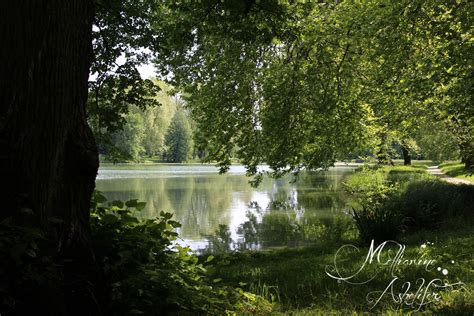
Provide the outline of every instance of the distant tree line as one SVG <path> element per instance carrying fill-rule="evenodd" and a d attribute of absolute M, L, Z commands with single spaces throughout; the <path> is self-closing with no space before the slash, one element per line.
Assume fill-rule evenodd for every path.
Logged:
<path fill-rule="evenodd" d="M 125 161 L 141 162 L 147 159 L 175 163 L 188 161 L 193 153 L 192 124 L 182 99 L 177 96 L 169 95 L 170 87 L 163 83 L 159 83 L 161 91 L 157 92 L 154 97 L 158 103 L 143 107 L 133 104 L 128 104 L 126 110 L 121 114 L 122 124 L 120 129 L 112 131 L 98 128 L 94 130 L 99 140 L 98 145 L 101 156 L 106 161 L 118 162 Z"/>
<path fill-rule="evenodd" d="M 147 160 L 176 163 L 185 162 L 192 158 L 203 158 L 205 151 L 196 147 L 193 138 L 199 138 L 202 132 L 196 128 L 190 113 L 183 98 L 176 93 L 173 97 L 172 87 L 164 83 L 155 81 L 160 90 L 156 90 L 148 95 L 154 102 L 127 103 L 120 115 L 120 128 L 115 129 L 102 123 L 102 127 L 93 129 L 98 141 L 99 151 L 103 160 L 114 162 L 122 162 L 126 161 L 141 162 Z M 438 161 L 459 159 L 460 153 L 454 135 L 446 132 L 446 123 L 442 121 L 435 121 L 429 118 L 424 118 L 418 121 L 417 129 L 408 138 L 393 132 L 384 133 L 381 141 L 377 138 L 373 141 L 348 154 L 341 156 L 339 160 L 353 160 L 376 159 L 385 161 L 389 163 L 394 159 L 403 159 L 408 163 L 412 159 L 427 159 Z M 232 159 L 238 159 L 239 146 L 235 146 L 229 150 Z M 96 116 L 91 118 L 93 127 Z"/>

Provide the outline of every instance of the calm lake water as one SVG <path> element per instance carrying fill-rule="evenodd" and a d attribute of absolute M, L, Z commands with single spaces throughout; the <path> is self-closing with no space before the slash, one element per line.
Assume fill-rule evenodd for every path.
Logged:
<path fill-rule="evenodd" d="M 189 245 L 193 250 L 218 252 L 234 249 L 259 249 L 273 247 L 295 247 L 315 242 L 323 238 L 332 238 L 338 234 L 343 234 L 348 217 L 345 211 L 346 202 L 341 182 L 344 176 L 355 169 L 351 167 L 336 167 L 324 172 L 302 172 L 295 182 L 291 174 L 280 179 L 265 179 L 258 188 L 252 188 L 249 184 L 243 166 L 232 166 L 227 174 L 219 175 L 216 168 L 210 165 L 158 164 L 134 165 L 125 164 L 121 165 L 101 165 L 96 181 L 97 189 L 103 192 L 109 201 L 136 199 L 146 202 L 146 207 L 139 216 L 145 218 L 155 218 L 162 210 L 174 213 L 174 219 L 182 224 L 179 233 L 181 237 L 180 244 Z"/>

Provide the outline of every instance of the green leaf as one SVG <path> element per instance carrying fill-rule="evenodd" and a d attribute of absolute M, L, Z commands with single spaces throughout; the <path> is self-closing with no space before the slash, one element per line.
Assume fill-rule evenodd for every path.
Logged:
<path fill-rule="evenodd" d="M 138 203 L 138 199 L 133 199 L 128 201 L 126 201 L 125 204 L 127 207 L 136 207 Z"/>
<path fill-rule="evenodd" d="M 109 202 L 109 206 L 114 207 L 116 207 L 120 209 L 124 207 L 124 205 L 123 201 L 116 200 L 114 201 L 110 203 Z"/>
<path fill-rule="evenodd" d="M 139 211 L 140 211 L 144 209 L 146 205 L 146 202 L 138 202 L 136 206 L 134 207 Z"/>
<path fill-rule="evenodd" d="M 168 223 L 170 225 L 174 228 L 177 228 L 182 226 L 179 222 L 171 220 L 169 220 Z"/>
<path fill-rule="evenodd" d="M 36 252 L 35 251 L 31 249 L 27 249 L 25 252 L 27 255 L 33 258 L 37 257 L 36 256 Z"/>
<path fill-rule="evenodd" d="M 107 201 L 107 198 L 99 191 L 95 191 L 95 193 L 93 197 L 93 201 L 97 203 L 103 203 Z"/>
<path fill-rule="evenodd" d="M 110 224 L 115 223 L 119 221 L 118 217 L 112 214 L 106 214 L 102 217 L 102 221 L 107 224 Z"/>
<path fill-rule="evenodd" d="M 160 215 L 164 220 L 168 220 L 172 218 L 173 214 L 171 213 L 166 212 L 162 211 L 161 210 Z"/>

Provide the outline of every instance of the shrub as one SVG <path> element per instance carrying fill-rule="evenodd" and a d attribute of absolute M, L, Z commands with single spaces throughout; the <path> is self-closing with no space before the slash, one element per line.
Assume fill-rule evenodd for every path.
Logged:
<path fill-rule="evenodd" d="M 93 197 L 90 221 L 96 259 L 103 269 L 110 296 L 110 306 L 103 306 L 114 315 L 143 314 L 147 315 L 168 314 L 222 314 L 226 312 L 253 313 L 267 313 L 272 311 L 273 305 L 262 297 L 245 291 L 238 287 L 220 285 L 220 280 L 211 278 L 207 272 L 211 265 L 213 257 L 201 258 L 191 253 L 188 248 L 181 247 L 175 243 L 178 234 L 173 230 L 181 225 L 172 219 L 172 214 L 162 212 L 158 218 L 153 220 L 138 220 L 132 213 L 141 210 L 146 205 L 136 200 L 107 202 L 102 194 L 95 192 Z M 30 314 L 32 309 L 53 315 L 63 314 L 63 287 L 65 281 L 61 273 L 62 269 L 53 232 L 48 234 L 37 227 L 38 220 L 31 210 L 24 208 L 19 213 L 0 222 L 0 314 L 13 314 L 17 315 Z M 50 218 L 51 222 L 58 223 L 58 219 Z"/>
<path fill-rule="evenodd" d="M 229 227 L 226 225 L 220 224 L 218 229 L 215 231 L 214 235 L 205 235 L 205 236 L 209 243 L 209 246 L 204 250 L 202 250 L 202 253 L 211 254 L 222 254 L 226 253 L 231 252 L 235 243 L 231 237 L 231 233 Z"/>
<path fill-rule="evenodd" d="M 346 190 L 352 195 L 352 213 L 358 229 L 360 238 L 367 243 L 373 239 L 380 241 L 391 239 L 397 239 L 398 235 L 408 229 L 414 230 L 423 228 L 428 229 L 436 227 L 443 222 L 454 217 L 465 216 L 471 216 L 474 211 L 474 186 L 464 185 L 456 185 L 444 182 L 427 174 L 424 170 L 407 167 L 384 167 L 374 168 L 364 167 L 351 176 L 344 183 Z"/>
<path fill-rule="evenodd" d="M 369 244 L 371 240 L 375 240 L 377 242 L 381 242 L 387 240 L 396 240 L 399 234 L 403 229 L 404 218 L 400 212 L 395 209 L 393 209 L 383 206 L 368 209 L 363 206 L 361 209 L 353 208 L 353 217 L 356 223 L 356 225 L 359 231 L 359 236 L 362 241 Z"/>
<path fill-rule="evenodd" d="M 346 180 L 343 184 L 346 190 L 352 197 L 352 201 L 357 207 L 361 207 L 365 209 L 374 209 L 380 207 L 384 202 L 396 189 L 396 185 L 390 183 L 387 179 L 386 173 L 383 168 L 372 168 L 365 166 L 360 169 Z"/>
<path fill-rule="evenodd" d="M 63 300 L 61 287 L 63 283 L 57 252 L 57 244 L 53 236 L 44 232 L 35 225 L 39 220 L 31 209 L 23 208 L 12 217 L 7 218 L 0 222 L 0 315 L 26 315 L 31 313 L 33 307 L 37 310 L 50 314 L 62 314 Z"/>
<path fill-rule="evenodd" d="M 408 219 L 407 224 L 412 229 L 437 227 L 443 222 L 454 217 L 465 216 L 471 216 L 474 212 L 474 186 L 468 185 L 455 185 L 435 179 L 415 181 L 407 185 L 405 189 L 401 191 L 399 195 L 395 196 L 391 201 L 392 205 L 403 213 L 404 217 Z"/>
<path fill-rule="evenodd" d="M 91 225 L 97 258 L 104 270 L 110 286 L 112 313 L 118 315 L 141 314 L 152 315 L 170 313 L 208 314 L 221 313 L 227 310 L 256 311 L 271 311 L 271 304 L 260 297 L 237 288 L 219 285 L 219 280 L 210 280 L 207 270 L 213 257 L 209 256 L 206 260 L 199 260 L 199 257 L 191 253 L 188 248 L 181 247 L 175 243 L 178 234 L 173 229 L 180 226 L 178 222 L 171 220 L 172 214 L 163 212 L 155 220 L 139 220 L 131 213 L 143 209 L 145 204 L 134 200 L 126 202 L 115 201 L 105 204 L 106 198 L 96 191 L 92 204 Z"/>
<path fill-rule="evenodd" d="M 396 239 L 400 231 L 402 231 L 404 219 L 401 213 L 395 208 L 391 207 L 387 202 L 391 196 L 395 193 L 398 187 L 398 182 L 390 182 L 387 178 L 387 171 L 383 168 L 375 168 L 363 167 L 348 179 L 344 183 L 345 189 L 352 195 L 352 214 L 359 232 L 359 238 L 365 242 L 369 242 L 373 239 L 380 241 L 391 239 Z"/>

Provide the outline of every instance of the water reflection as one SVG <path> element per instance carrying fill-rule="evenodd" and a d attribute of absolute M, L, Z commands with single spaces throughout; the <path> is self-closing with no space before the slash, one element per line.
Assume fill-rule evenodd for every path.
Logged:
<path fill-rule="evenodd" d="M 208 242 L 207 246 L 203 252 L 216 253 L 232 251 L 237 251 L 254 250 L 266 248 L 285 247 L 297 247 L 316 243 L 321 240 L 329 240 L 338 241 L 342 239 L 343 235 L 348 229 L 351 222 L 348 217 L 343 215 L 330 217 L 322 217 L 315 214 L 305 214 L 305 209 L 297 205 L 293 205 L 287 201 L 283 201 L 276 200 L 270 202 L 266 210 L 264 210 L 256 203 L 251 203 L 246 215 L 247 220 L 240 225 L 237 230 L 237 238 L 233 238 L 229 227 L 225 225 L 221 225 L 214 235 L 209 236 L 205 236 Z"/>
<path fill-rule="evenodd" d="M 109 200 L 125 200 L 136 198 L 148 204 L 140 215 L 145 218 L 152 218 L 157 216 L 161 210 L 174 213 L 175 219 L 183 224 L 179 231 L 184 243 L 190 245 L 192 249 L 206 248 L 215 252 L 242 249 L 254 249 L 285 246 L 297 246 L 315 241 L 319 238 L 331 238 L 326 236 L 329 228 L 336 230 L 344 220 L 345 197 L 341 189 L 341 178 L 353 168 L 336 168 L 324 173 L 301 173 L 296 182 L 291 183 L 292 177 L 288 176 L 281 179 L 265 179 L 259 188 L 251 188 L 242 168 L 234 168 L 230 174 L 218 175 L 215 168 L 204 165 L 202 169 L 195 165 L 188 166 L 182 165 L 172 167 L 160 165 L 140 166 L 135 170 L 133 165 L 101 167 L 96 185 L 99 190 L 103 191 Z"/>

